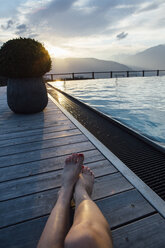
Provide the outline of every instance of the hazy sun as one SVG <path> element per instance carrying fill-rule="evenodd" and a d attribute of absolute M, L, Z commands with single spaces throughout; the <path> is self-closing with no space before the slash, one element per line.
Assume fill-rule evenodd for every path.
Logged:
<path fill-rule="evenodd" d="M 46 44 L 45 47 L 48 51 L 51 57 L 53 57 L 58 58 L 56 57 L 60 58 L 64 58 L 69 56 L 69 52 L 66 50 L 55 46 L 49 45 L 51 44 Z"/>

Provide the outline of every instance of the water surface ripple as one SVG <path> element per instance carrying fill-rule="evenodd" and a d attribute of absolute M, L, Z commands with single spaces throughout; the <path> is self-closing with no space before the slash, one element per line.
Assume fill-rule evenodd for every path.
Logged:
<path fill-rule="evenodd" d="M 51 84 L 86 103 L 102 112 L 128 126 L 151 139 L 159 144 L 165 148 L 165 77 L 164 76 L 160 77 L 151 77 L 125 78 L 101 79 L 91 80 L 61 81 L 54 82 Z"/>

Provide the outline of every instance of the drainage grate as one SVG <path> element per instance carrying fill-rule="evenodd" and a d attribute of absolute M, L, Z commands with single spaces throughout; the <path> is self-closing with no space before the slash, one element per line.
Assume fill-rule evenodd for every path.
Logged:
<path fill-rule="evenodd" d="M 69 112 L 86 128 L 107 147 L 138 176 L 151 188 L 165 201 L 165 150 L 153 143 L 126 127 L 112 119 L 104 115 L 69 95 L 56 89 L 48 87 L 48 92 Z"/>

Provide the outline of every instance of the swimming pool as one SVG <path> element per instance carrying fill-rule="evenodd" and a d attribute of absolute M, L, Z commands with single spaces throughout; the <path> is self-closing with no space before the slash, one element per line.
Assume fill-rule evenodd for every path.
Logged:
<path fill-rule="evenodd" d="M 91 80 L 60 81 L 58 81 L 51 83 L 54 86 L 62 90 L 86 103 L 102 112 L 111 117 L 115 119 L 137 131 L 160 145 L 165 148 L 165 77 L 163 76 L 161 77 L 152 77 L 124 78 L 101 79 Z"/>

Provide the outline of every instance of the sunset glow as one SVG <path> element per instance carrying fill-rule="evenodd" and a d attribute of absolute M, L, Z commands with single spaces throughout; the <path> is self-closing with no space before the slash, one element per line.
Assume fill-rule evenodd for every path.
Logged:
<path fill-rule="evenodd" d="M 68 51 L 59 47 L 54 46 L 49 44 L 45 44 L 45 48 L 47 49 L 49 53 L 52 58 L 54 57 L 55 58 L 66 58 L 70 56 L 68 55 L 70 55 Z"/>
<path fill-rule="evenodd" d="M 108 0 L 103 1 L 81 0 L 36 0 L 38 1 L 30 0 L 6 0 L 1 2 L 0 15 L 0 46 L 5 42 L 10 39 L 18 37 L 28 37 L 36 39 L 45 44 L 52 57 L 61 58 L 75 57 L 84 58 L 93 58 L 109 60 L 114 60 L 124 55 L 132 55 L 154 46 L 160 45 L 165 43 L 165 21 L 164 17 L 165 9 L 165 0 L 140 0 L 126 1 L 120 0 L 116 1 Z"/>

